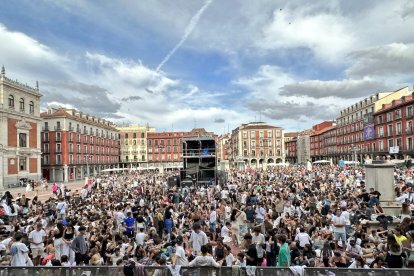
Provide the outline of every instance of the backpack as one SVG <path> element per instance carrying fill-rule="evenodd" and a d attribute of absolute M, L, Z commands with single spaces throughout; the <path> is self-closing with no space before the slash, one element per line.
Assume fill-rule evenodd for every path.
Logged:
<path fill-rule="evenodd" d="M 123 269 L 124 275 L 127 276 L 134 276 L 135 262 L 131 261 L 127 261 L 124 266 Z"/>

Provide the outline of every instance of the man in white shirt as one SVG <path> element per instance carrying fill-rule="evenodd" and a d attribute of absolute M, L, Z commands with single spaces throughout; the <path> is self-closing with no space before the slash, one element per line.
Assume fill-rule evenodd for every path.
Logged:
<path fill-rule="evenodd" d="M 264 236 L 261 232 L 261 228 L 260 226 L 256 226 L 254 229 L 254 233 L 252 236 L 252 243 L 256 245 L 257 255 L 257 263 L 260 264 L 262 263 L 264 255 L 264 251 L 263 246 L 265 245 L 266 241 Z"/>
<path fill-rule="evenodd" d="M 59 202 L 56 207 L 57 214 L 57 218 L 60 219 L 64 220 L 65 219 L 67 204 L 64 198 L 62 198 L 64 197 L 60 198 Z"/>
<path fill-rule="evenodd" d="M 209 226 L 211 233 L 212 233 L 214 237 L 216 233 L 217 216 L 217 213 L 214 206 L 212 206 L 209 218 Z"/>
<path fill-rule="evenodd" d="M 208 243 L 208 239 L 206 234 L 201 230 L 201 228 L 200 224 L 194 224 L 193 229 L 193 230 L 191 233 L 189 242 L 191 247 L 193 251 L 193 255 L 196 256 L 201 252 L 201 246 L 206 244 Z"/>
<path fill-rule="evenodd" d="M 137 245 L 142 245 L 140 246 L 144 245 L 145 241 L 147 236 L 145 232 L 144 233 L 144 228 L 139 228 L 139 232 L 137 233 L 135 238 L 136 240 Z"/>
<path fill-rule="evenodd" d="M 311 239 L 308 233 L 306 233 L 304 228 L 302 226 L 299 231 L 300 231 L 296 236 L 295 240 L 299 242 L 299 246 L 302 250 L 304 248 L 306 244 L 311 244 Z"/>
<path fill-rule="evenodd" d="M 351 226 L 350 217 L 350 213 L 348 212 L 346 207 L 341 207 L 342 211 L 341 216 L 343 216 L 345 220 L 345 228 L 346 234 L 348 234 L 350 230 Z"/>
<path fill-rule="evenodd" d="M 188 266 L 189 263 L 184 249 L 182 245 L 183 245 L 183 240 L 182 236 L 177 236 L 176 241 L 175 239 L 176 244 L 175 248 L 175 252 L 172 258 L 172 263 L 175 268 L 176 265 L 187 266 Z"/>
<path fill-rule="evenodd" d="M 338 247 L 339 241 L 340 239 L 342 242 L 342 250 L 345 250 L 346 240 L 346 233 L 345 226 L 346 224 L 345 219 L 341 214 L 341 210 L 337 209 L 334 216 L 332 218 L 332 224 L 333 228 L 334 240 L 336 241 L 335 246 L 337 251 Z"/>
<path fill-rule="evenodd" d="M 230 207 L 228 202 L 226 202 L 225 209 L 225 222 L 229 222 L 230 221 L 232 208 Z"/>
<path fill-rule="evenodd" d="M 15 241 L 10 248 L 10 254 L 12 257 L 10 266 L 26 266 L 28 257 L 27 255 L 29 251 L 29 250 L 25 244 L 21 242 L 23 235 L 19 232 L 15 234 Z"/>
<path fill-rule="evenodd" d="M 262 205 L 260 202 L 256 208 L 255 213 L 255 218 L 257 223 L 262 224 L 264 222 L 265 210 Z"/>
<path fill-rule="evenodd" d="M 36 225 L 36 229 L 30 232 L 28 237 L 29 239 L 30 244 L 30 248 L 32 252 L 32 254 L 34 266 L 38 266 L 40 263 L 40 259 L 42 255 L 44 252 L 44 245 L 46 234 L 46 232 L 42 229 L 42 225 L 43 224 L 39 223 Z"/>

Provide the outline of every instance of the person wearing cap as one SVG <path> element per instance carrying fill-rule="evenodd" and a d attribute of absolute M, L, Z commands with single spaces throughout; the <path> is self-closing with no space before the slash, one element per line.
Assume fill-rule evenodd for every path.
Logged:
<path fill-rule="evenodd" d="M 180 234 L 175 240 L 175 252 L 172 257 L 172 263 L 174 268 L 176 265 L 187 266 L 189 265 L 189 262 L 187 258 L 186 253 L 183 247 L 183 238 Z"/>
<path fill-rule="evenodd" d="M 72 241 L 71 248 L 75 253 L 75 259 L 76 265 L 81 266 L 83 265 L 85 261 L 87 256 L 88 248 L 87 244 L 85 240 L 86 227 L 84 226 L 80 226 L 78 230 L 79 233 L 77 237 Z"/>
<path fill-rule="evenodd" d="M 44 252 L 44 244 L 46 236 L 46 232 L 44 231 L 41 223 L 37 223 L 36 226 L 35 230 L 31 231 L 28 236 L 30 244 L 30 249 L 31 249 L 34 266 L 36 266 L 40 264 L 40 259 L 42 255 Z"/>

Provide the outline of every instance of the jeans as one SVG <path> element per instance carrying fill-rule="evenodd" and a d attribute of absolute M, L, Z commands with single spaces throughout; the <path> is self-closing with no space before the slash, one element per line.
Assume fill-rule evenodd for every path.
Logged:
<path fill-rule="evenodd" d="M 165 227 L 170 235 L 170 232 L 171 234 L 173 224 L 171 219 L 165 219 L 164 223 Z"/>

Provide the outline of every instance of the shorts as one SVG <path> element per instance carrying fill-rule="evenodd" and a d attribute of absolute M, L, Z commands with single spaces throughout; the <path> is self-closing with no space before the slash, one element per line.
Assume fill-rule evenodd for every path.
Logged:
<path fill-rule="evenodd" d="M 44 248 L 33 248 L 34 249 L 31 249 L 33 259 L 34 258 L 41 257 L 44 252 Z"/>
<path fill-rule="evenodd" d="M 334 240 L 337 241 L 341 240 L 346 243 L 346 233 L 341 233 L 336 232 L 332 233 L 334 234 Z"/>
<path fill-rule="evenodd" d="M 83 264 L 85 262 L 87 255 L 88 254 L 75 253 L 75 261 L 77 265 Z"/>

